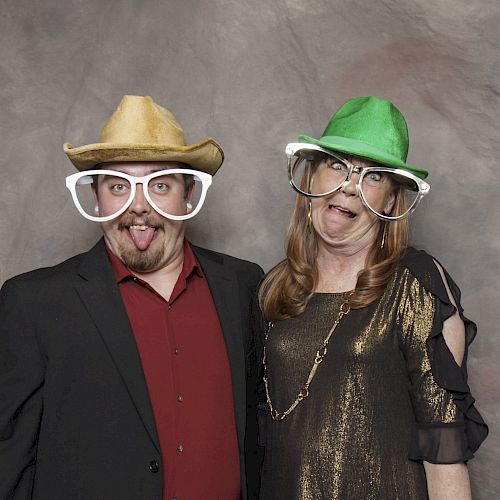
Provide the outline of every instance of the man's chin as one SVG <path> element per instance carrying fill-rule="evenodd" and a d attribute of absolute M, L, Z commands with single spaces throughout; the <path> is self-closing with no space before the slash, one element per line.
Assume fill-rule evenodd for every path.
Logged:
<path fill-rule="evenodd" d="M 160 267 L 164 257 L 165 251 L 164 246 L 159 246 L 158 248 L 152 249 L 151 247 L 144 251 L 139 250 L 136 248 L 131 249 L 119 248 L 119 257 L 130 270 L 139 273 L 143 273 L 152 272 L 156 270 Z"/>

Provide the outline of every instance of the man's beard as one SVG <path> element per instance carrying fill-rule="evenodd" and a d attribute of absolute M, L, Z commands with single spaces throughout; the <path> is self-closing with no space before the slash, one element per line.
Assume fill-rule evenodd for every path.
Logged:
<path fill-rule="evenodd" d="M 132 247 L 126 246 L 119 244 L 118 249 L 119 257 L 130 270 L 141 273 L 153 271 L 157 269 L 163 260 L 165 253 L 164 245 L 156 245 L 157 248 L 154 248 L 154 240 L 147 249 L 142 251 L 135 247 L 135 245 L 132 241 Z M 150 227 L 154 227 L 157 232 L 164 232 L 163 224 L 154 217 L 149 216 L 141 218 L 141 223 Z M 128 231 L 130 226 L 134 224 L 134 217 L 126 217 L 120 221 L 118 228 L 123 231 Z"/>
<path fill-rule="evenodd" d="M 158 268 L 164 257 L 165 253 L 165 249 L 163 245 L 159 245 L 157 249 L 151 249 L 151 247 L 144 251 L 139 250 L 136 248 L 125 248 L 120 244 L 118 248 L 120 258 L 129 269 L 135 272 L 142 273 L 154 271 Z"/>

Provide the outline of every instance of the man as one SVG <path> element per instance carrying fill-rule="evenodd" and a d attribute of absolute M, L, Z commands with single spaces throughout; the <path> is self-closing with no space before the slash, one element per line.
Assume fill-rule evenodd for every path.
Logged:
<path fill-rule="evenodd" d="M 253 298 L 263 272 L 257 265 L 190 245 L 185 239 L 185 221 L 200 211 L 213 175 L 223 162 L 223 151 L 211 138 L 186 147 L 183 132 L 173 115 L 148 97 L 125 96 L 103 129 L 99 143 L 75 148 L 65 143 L 65 152 L 80 172 L 67 177 L 67 185 L 82 216 L 100 223 L 105 237 L 92 249 L 52 268 L 41 269 L 14 278 L 3 285 L 0 302 L 0 499 L 92 500 L 243 499 L 257 496 L 258 450 L 256 444 L 256 362 L 253 326 L 258 321 Z"/>

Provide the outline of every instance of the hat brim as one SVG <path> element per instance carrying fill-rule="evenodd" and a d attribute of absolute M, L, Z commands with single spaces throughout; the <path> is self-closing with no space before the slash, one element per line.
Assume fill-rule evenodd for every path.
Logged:
<path fill-rule="evenodd" d="M 305 135 L 299 135 L 299 142 L 315 144 L 324 148 L 373 160 L 381 164 L 386 166 L 404 169 L 411 172 L 421 179 L 425 179 L 428 175 L 428 171 L 424 169 L 407 164 L 398 158 L 361 141 L 344 137 L 336 136 L 325 136 L 318 140 Z"/>
<path fill-rule="evenodd" d="M 98 143 L 75 147 L 68 143 L 64 143 L 64 151 L 75 167 L 81 171 L 92 169 L 100 163 L 119 162 L 173 161 L 185 163 L 194 169 L 214 175 L 223 163 L 224 155 L 222 148 L 212 139 L 206 139 L 195 144 L 187 146 L 171 146 L 156 144 L 124 144 Z"/>

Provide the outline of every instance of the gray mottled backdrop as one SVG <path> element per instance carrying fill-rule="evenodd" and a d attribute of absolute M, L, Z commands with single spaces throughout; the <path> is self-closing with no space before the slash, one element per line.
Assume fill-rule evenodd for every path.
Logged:
<path fill-rule="evenodd" d="M 373 94 L 392 99 L 408 118 L 411 140 L 409 162 L 430 168 L 432 191 L 414 217 L 413 243 L 430 251 L 446 265 L 463 290 L 465 312 L 477 321 L 480 332 L 470 355 L 471 384 L 492 433 L 470 465 L 475 499 L 499 498 L 500 340 L 498 333 L 500 245 L 500 147 L 499 142 L 500 92 L 500 5 L 498 0 L 254 0 L 246 3 L 240 0 L 46 0 L 42 1 L 2 0 L 0 4 L 0 110 L 1 181 L 0 186 L 0 280 L 36 267 L 54 264 L 91 246 L 99 235 L 99 228 L 77 215 L 64 185 L 64 177 L 74 171 L 62 151 L 64 140 L 80 145 L 96 141 L 103 123 L 124 94 L 150 95 L 175 113 L 192 143 L 208 135 L 222 142 L 227 160 L 217 176 L 202 214 L 191 223 L 190 234 L 195 242 L 260 263 L 266 270 L 283 256 L 282 241 L 293 198 L 286 179 L 284 146 L 300 133 L 319 136 L 334 109 L 349 96 Z"/>

